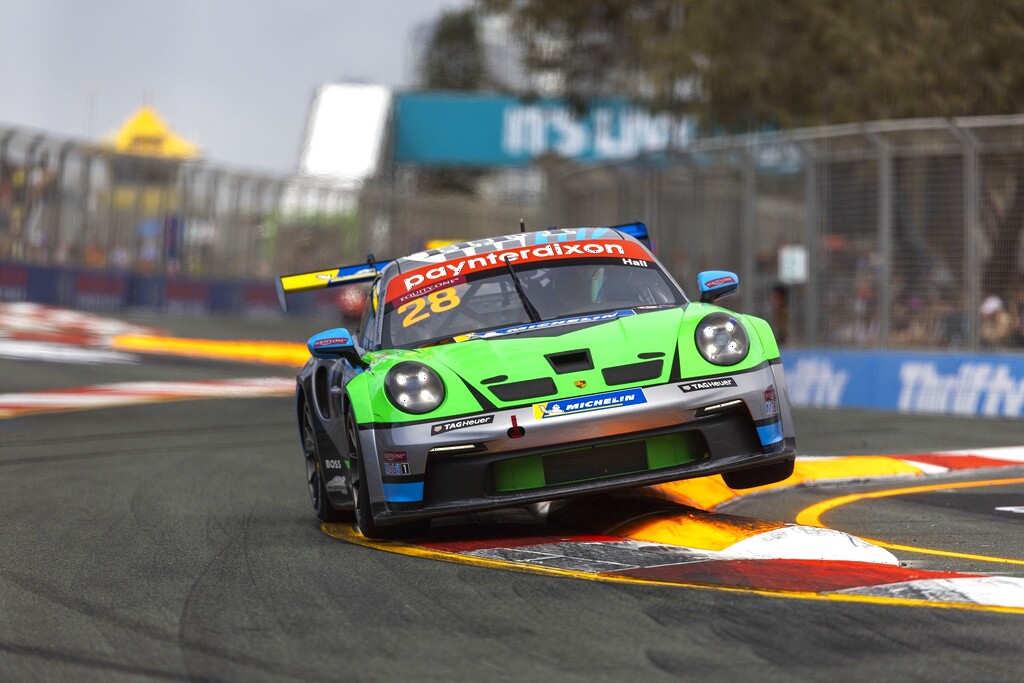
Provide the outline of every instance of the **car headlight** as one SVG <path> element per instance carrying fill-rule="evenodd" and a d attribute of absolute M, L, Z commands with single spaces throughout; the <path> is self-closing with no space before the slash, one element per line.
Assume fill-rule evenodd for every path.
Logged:
<path fill-rule="evenodd" d="M 698 351 L 705 359 L 714 364 L 724 366 L 733 365 L 743 360 L 749 351 L 749 339 L 747 334 L 739 320 L 730 314 L 722 312 L 715 312 L 702 319 L 696 328 L 695 341 Z"/>
<path fill-rule="evenodd" d="M 403 362 L 394 366 L 388 373 L 385 380 L 385 387 L 388 398 L 393 405 L 404 412 L 415 414 L 421 414 L 433 411 L 443 402 L 445 395 L 444 383 L 436 372 L 427 366 L 417 362 Z"/>

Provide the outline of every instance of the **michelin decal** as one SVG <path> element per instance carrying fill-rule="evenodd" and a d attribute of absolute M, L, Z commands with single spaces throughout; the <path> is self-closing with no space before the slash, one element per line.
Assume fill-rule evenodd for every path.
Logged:
<path fill-rule="evenodd" d="M 548 402 L 534 405 L 534 411 L 536 419 L 544 419 L 578 413 L 646 403 L 646 397 L 642 389 L 632 389 Z"/>

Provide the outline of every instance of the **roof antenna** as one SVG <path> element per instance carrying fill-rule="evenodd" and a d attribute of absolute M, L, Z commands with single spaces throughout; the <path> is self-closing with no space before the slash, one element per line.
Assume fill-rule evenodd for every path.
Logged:
<path fill-rule="evenodd" d="M 377 271 L 375 258 L 373 254 L 369 253 L 367 256 L 367 265 L 376 272 Z"/>
<path fill-rule="evenodd" d="M 525 221 L 522 217 L 520 220 L 520 231 L 521 233 L 525 233 Z"/>

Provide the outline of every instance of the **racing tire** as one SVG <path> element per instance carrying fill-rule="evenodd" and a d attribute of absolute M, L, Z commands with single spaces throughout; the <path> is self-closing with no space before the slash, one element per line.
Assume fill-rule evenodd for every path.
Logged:
<path fill-rule="evenodd" d="M 322 462 L 317 444 L 315 424 L 311 408 L 306 401 L 303 410 L 302 435 L 302 446 L 306 470 L 307 485 L 311 503 L 318 518 L 324 522 L 339 522 L 351 520 L 351 515 L 345 512 L 334 509 L 329 500 L 325 484 Z"/>
<path fill-rule="evenodd" d="M 791 476 L 794 469 L 794 459 L 789 459 L 781 461 L 747 469 L 723 473 L 722 476 L 727 486 L 733 489 L 745 489 L 779 482 Z"/>
<path fill-rule="evenodd" d="M 350 452 L 349 457 L 355 461 L 353 469 L 357 472 L 357 478 L 352 484 L 356 525 L 361 534 L 368 539 L 377 540 L 398 539 L 413 536 L 426 530 L 429 526 L 429 520 L 421 520 L 385 525 L 378 525 L 373 518 L 369 497 L 366 493 L 365 483 L 367 479 L 365 465 L 354 417 L 351 411 L 346 411 L 346 432 Z"/>

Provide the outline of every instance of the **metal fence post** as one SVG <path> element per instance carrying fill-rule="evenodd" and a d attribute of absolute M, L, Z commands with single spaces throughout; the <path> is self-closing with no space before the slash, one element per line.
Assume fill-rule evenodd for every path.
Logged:
<path fill-rule="evenodd" d="M 820 218 L 818 165 L 816 155 L 809 145 L 803 144 L 799 146 L 804 157 L 805 179 L 805 232 L 804 239 L 807 252 L 807 280 L 804 295 L 804 345 L 816 344 L 818 340 L 819 318 L 820 255 L 819 246 Z"/>
<path fill-rule="evenodd" d="M 754 291 L 755 281 L 755 237 L 757 229 L 757 178 L 756 157 L 749 146 L 744 152 L 743 183 L 743 211 L 741 229 L 741 252 L 740 257 L 741 271 L 740 276 L 741 282 L 747 282 L 746 286 L 741 289 L 742 295 L 741 304 L 744 311 L 753 311 L 755 303 Z"/>
<path fill-rule="evenodd" d="M 892 326 L 892 295 L 893 227 L 894 207 L 892 147 L 889 142 L 876 133 L 869 130 L 866 135 L 878 152 L 878 224 L 879 228 L 878 247 L 881 265 L 878 296 L 879 302 L 879 346 L 888 348 Z"/>
<path fill-rule="evenodd" d="M 700 221 L 702 197 L 700 192 L 701 180 L 701 173 L 692 156 L 688 154 L 686 158 L 692 179 L 690 197 L 686 223 L 686 232 L 684 239 L 687 246 L 687 265 L 689 278 L 694 278 L 697 274 L 700 265 L 699 248 Z"/>
<path fill-rule="evenodd" d="M 963 241 L 965 254 L 964 273 L 964 299 L 962 303 L 965 313 L 965 345 L 968 349 L 975 350 L 979 349 L 978 312 L 981 299 L 981 261 L 979 243 L 982 228 L 981 205 L 981 172 L 978 140 L 970 130 L 963 128 L 952 122 L 951 128 L 963 147 L 964 236 Z"/>

